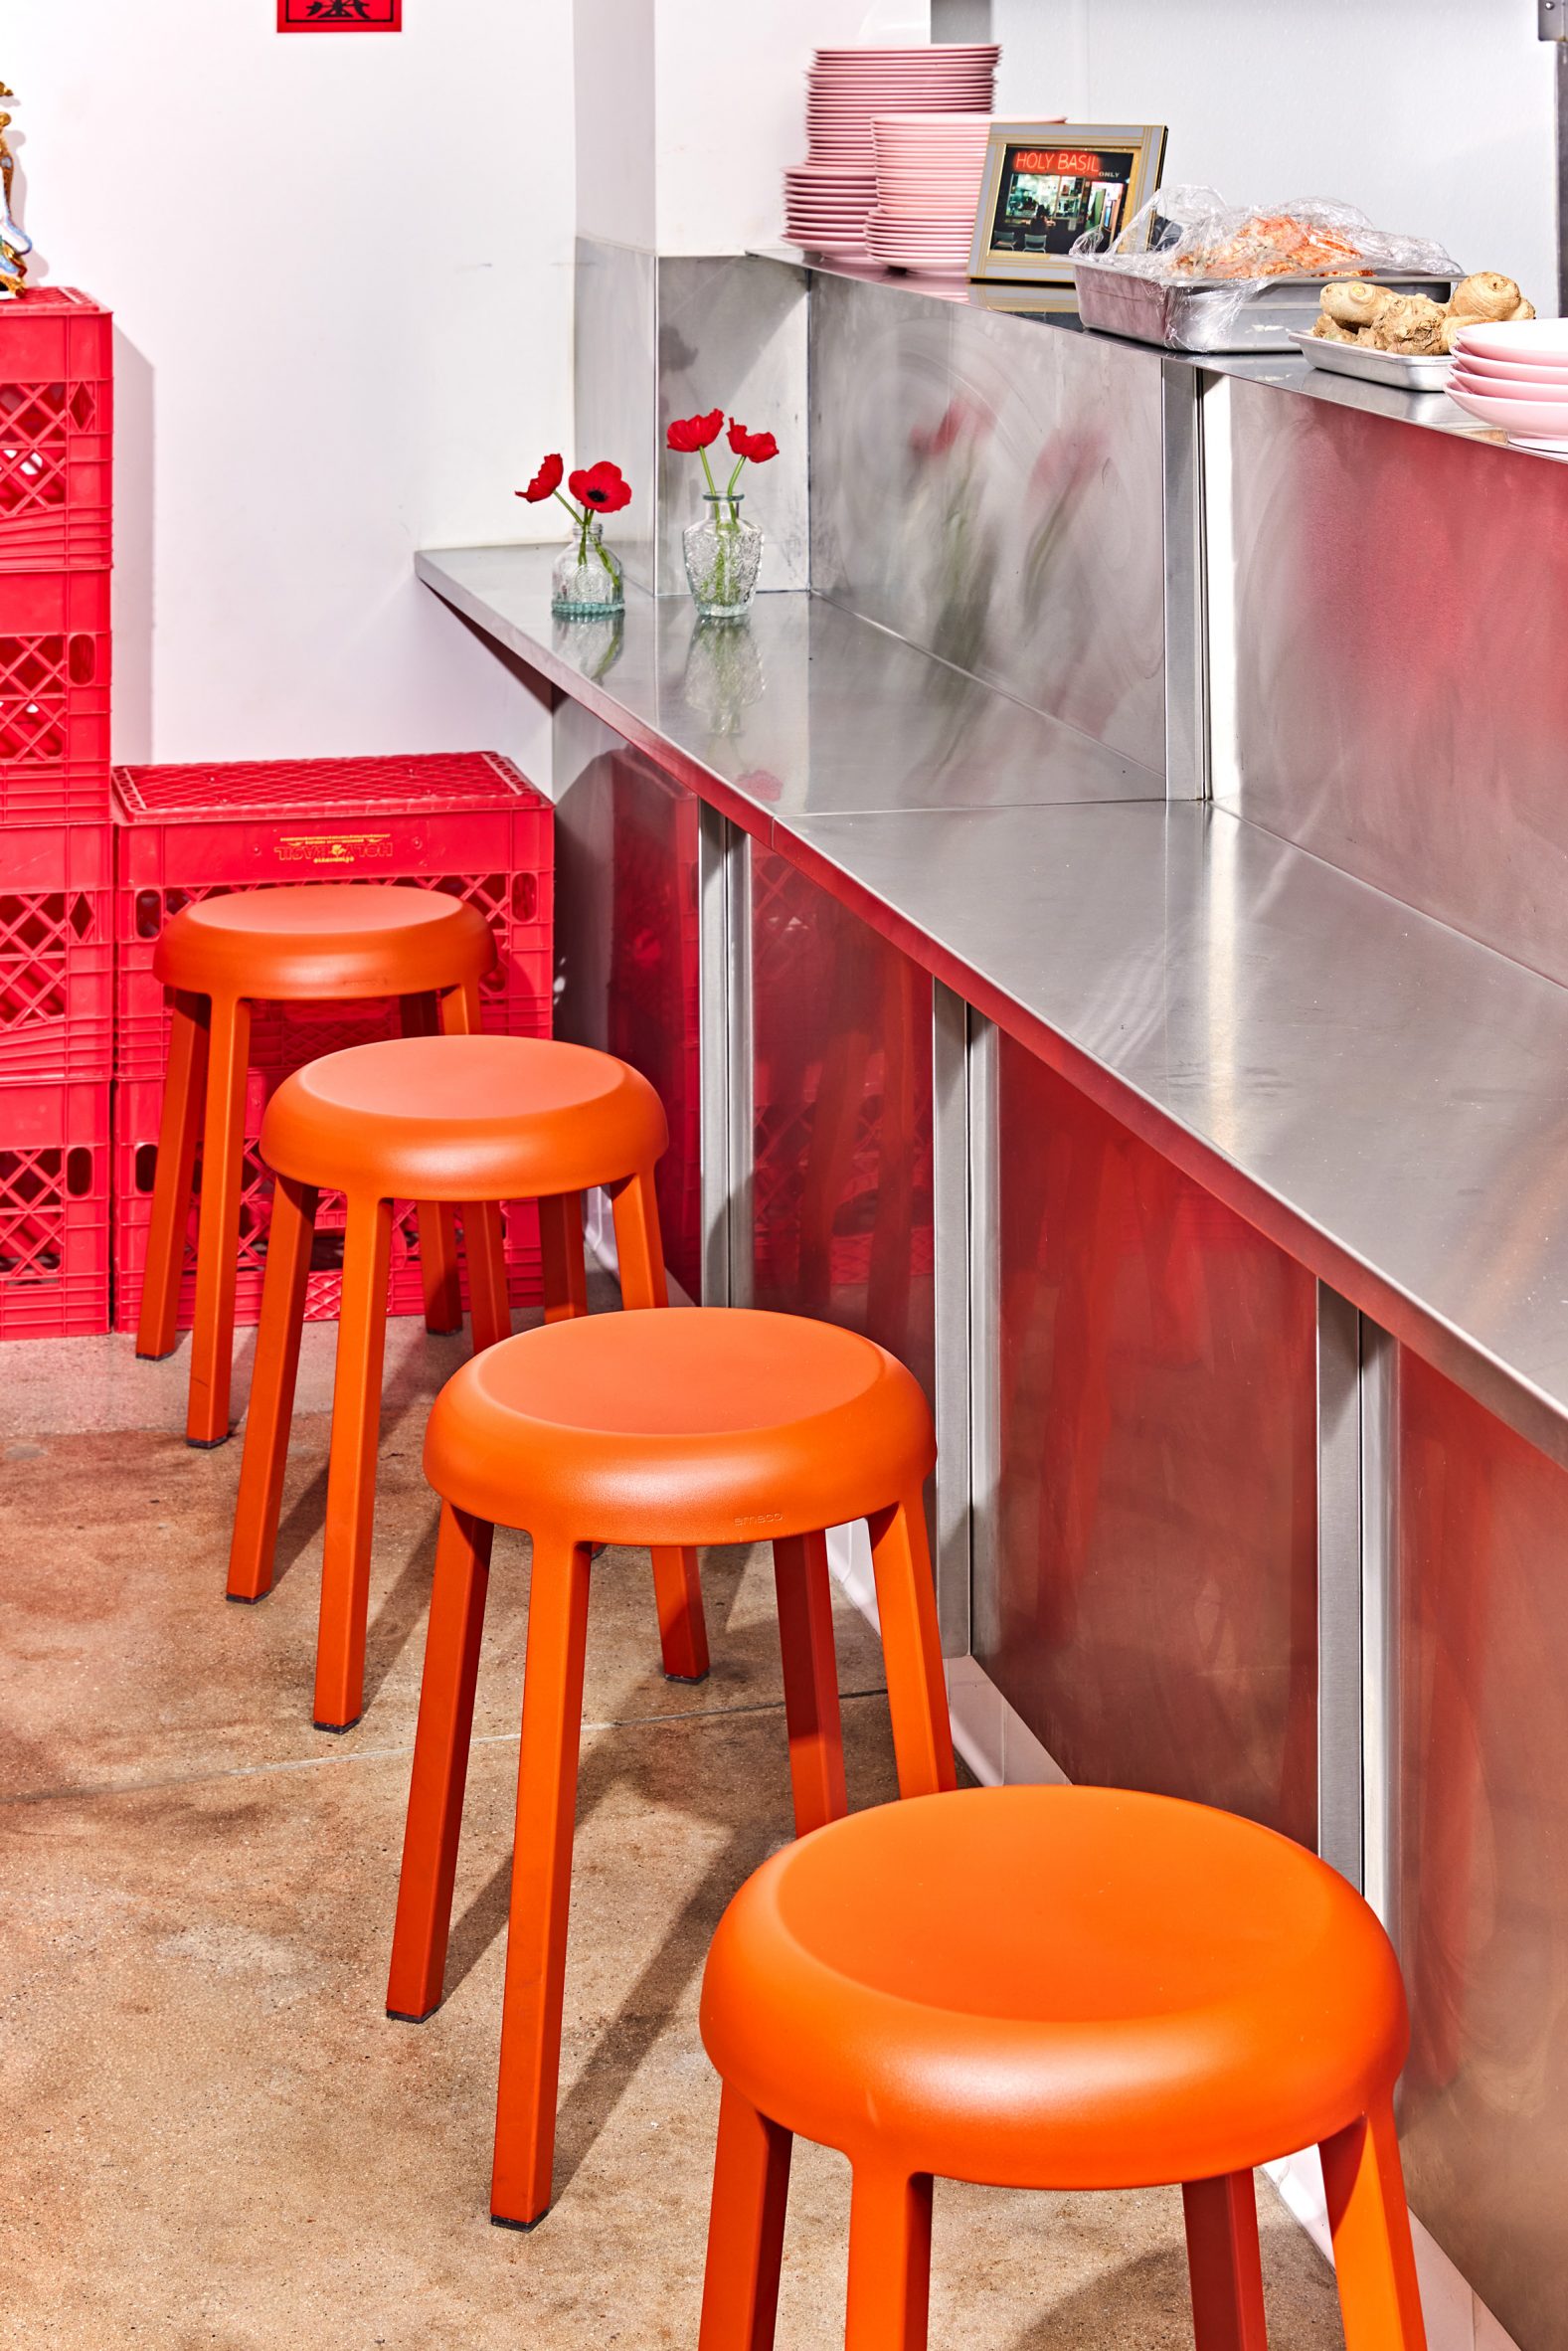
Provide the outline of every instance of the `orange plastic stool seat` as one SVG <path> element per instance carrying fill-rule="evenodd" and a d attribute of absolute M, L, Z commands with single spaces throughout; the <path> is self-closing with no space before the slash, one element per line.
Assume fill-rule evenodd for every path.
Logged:
<path fill-rule="evenodd" d="M 850 2351 L 922 2351 L 926 2344 L 933 2176 L 1063 2191 L 1183 2184 L 1197 2351 L 1267 2351 L 1252 2168 L 1317 2142 L 1321 2151 L 1347 2351 L 1422 2351 L 1424 2337 L 1390 2097 L 1410 2040 L 1398 1960 L 1375 1915 L 1343 1880 L 1300 1846 L 1234 1816 L 1170 1799 L 1096 1787 L 980 1789 L 857 1814 L 771 1858 L 729 1903 L 709 1954 L 701 2004 L 702 2037 L 723 2082 L 700 2351 L 766 2351 L 773 2342 L 791 2141 L 796 2134 L 841 2150 L 852 2164 L 847 2342 Z"/>
<path fill-rule="evenodd" d="M 633 1309 L 665 1306 L 667 1295 L 652 1175 L 668 1134 L 658 1095 L 641 1075 L 613 1057 L 569 1044 L 473 1034 L 378 1041 L 325 1056 L 285 1079 L 263 1118 L 261 1153 L 277 1177 L 229 1572 L 229 1597 L 253 1602 L 270 1590 L 317 1193 L 341 1189 L 347 1207 L 313 1716 L 319 1728 L 346 1729 L 361 1716 L 393 1199 L 411 1197 L 461 1215 L 476 1352 L 511 1334 L 501 1201 L 539 1200 L 548 1319 L 567 1319 L 587 1313 L 580 1193 L 601 1184 L 612 1194 L 623 1303 Z M 709 1664 L 694 1556 L 664 1547 L 655 1558 L 667 1672 L 699 1680 Z"/>
<path fill-rule="evenodd" d="M 936 1456 L 930 1413 L 915 1377 L 869 1339 L 804 1319 L 748 1310 L 695 1310 L 565 1322 L 520 1336 L 463 1366 L 437 1398 L 427 1433 L 426 1472 L 443 1499 L 388 1996 L 390 2014 L 421 2022 L 440 2004 L 493 1525 L 527 1526 L 534 1541 L 491 2208 L 494 2220 L 526 2228 L 543 2216 L 550 2198 L 592 1544 L 687 1545 L 770 1538 L 774 1549 L 795 1827 L 803 1835 L 847 1809 L 824 1529 L 869 1519 L 900 1791 L 911 1796 L 954 1786 L 955 1772 L 921 1490 Z"/>
<path fill-rule="evenodd" d="M 219 1445 L 228 1438 L 252 1000 L 345 1000 L 399 996 L 406 1031 L 468 1033 L 479 1029 L 479 981 L 495 964 L 494 940 L 477 909 L 442 892 L 393 885 L 315 883 L 225 894 L 182 908 L 169 919 L 154 950 L 154 973 L 175 995 L 136 1347 L 138 1356 L 161 1358 L 173 1350 L 197 1146 L 201 1140 L 202 1181 L 187 1435 L 195 1446 Z M 428 1326 L 449 1331 L 462 1321 L 449 1213 L 422 1205 L 420 1232 Z"/>

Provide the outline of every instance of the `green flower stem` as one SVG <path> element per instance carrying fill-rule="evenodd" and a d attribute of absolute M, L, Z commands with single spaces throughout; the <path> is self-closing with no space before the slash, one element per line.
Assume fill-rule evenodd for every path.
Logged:
<path fill-rule="evenodd" d="M 590 530 L 595 510 L 585 504 L 580 512 L 558 489 L 552 494 L 568 513 L 579 533 L 578 559 L 580 567 L 587 562 L 590 545 Z M 616 577 L 614 567 L 602 543 L 595 542 L 594 551 L 612 580 Z"/>

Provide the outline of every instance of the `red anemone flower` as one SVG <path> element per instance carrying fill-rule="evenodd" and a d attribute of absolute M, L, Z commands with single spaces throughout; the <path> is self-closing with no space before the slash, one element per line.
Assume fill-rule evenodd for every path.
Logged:
<path fill-rule="evenodd" d="M 514 493 L 530 502 L 539 502 L 552 496 L 561 483 L 564 472 L 564 462 L 560 454 L 553 453 L 547 455 L 526 488 Z"/>
<path fill-rule="evenodd" d="M 574 471 L 569 478 L 570 493 L 585 507 L 607 513 L 618 511 L 629 503 L 632 494 L 617 465 L 602 460 L 586 470 Z"/>
<path fill-rule="evenodd" d="M 672 422 L 667 430 L 667 447 L 679 453 L 692 453 L 711 445 L 724 428 L 724 413 L 721 407 L 705 415 Z"/>
<path fill-rule="evenodd" d="M 753 434 L 732 418 L 728 436 L 729 446 L 736 455 L 755 463 L 765 462 L 779 454 L 779 446 L 773 433 Z"/>

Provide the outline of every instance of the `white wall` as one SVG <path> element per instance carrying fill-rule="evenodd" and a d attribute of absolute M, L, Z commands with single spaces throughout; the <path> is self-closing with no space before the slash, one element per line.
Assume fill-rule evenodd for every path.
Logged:
<path fill-rule="evenodd" d="M 723 256 L 780 243 L 783 227 L 783 171 L 806 158 L 805 75 L 815 46 L 926 41 L 930 34 L 931 0 L 576 0 L 579 228 L 585 236 L 673 256 Z"/>
<path fill-rule="evenodd" d="M 548 516 L 512 498 L 544 450 L 567 446 L 571 413 L 570 334 L 574 168 L 570 6 L 501 0 L 410 0 L 402 36 L 278 36 L 273 0 L 6 0 L 3 72 L 18 92 L 26 220 L 49 278 L 81 285 L 113 305 L 120 334 L 116 731 L 120 758 L 178 760 L 496 746 L 528 758 L 544 740 L 536 707 L 495 656 L 412 579 L 416 546 L 555 535 Z"/>
<path fill-rule="evenodd" d="M 1066 112 L 1082 120 L 1160 120 L 1171 127 L 1166 180 L 1212 184 L 1242 202 L 1307 195 L 1338 197 L 1359 206 L 1381 225 L 1437 238 L 1468 269 L 1500 269 L 1517 277 L 1543 312 L 1555 312 L 1553 50 L 1537 40 L 1534 0 L 993 0 L 994 36 L 1003 44 L 998 110 L 1015 114 Z"/>

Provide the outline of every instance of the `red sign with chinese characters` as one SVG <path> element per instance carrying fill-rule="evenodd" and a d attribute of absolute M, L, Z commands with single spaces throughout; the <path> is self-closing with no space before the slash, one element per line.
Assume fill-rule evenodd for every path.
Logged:
<path fill-rule="evenodd" d="M 401 32 L 403 0 L 277 0 L 277 31 L 282 32 Z"/>

